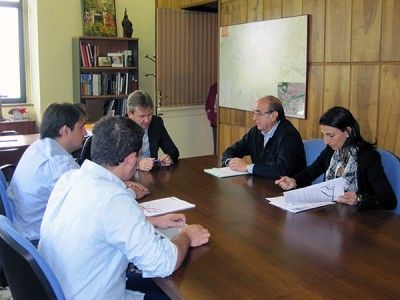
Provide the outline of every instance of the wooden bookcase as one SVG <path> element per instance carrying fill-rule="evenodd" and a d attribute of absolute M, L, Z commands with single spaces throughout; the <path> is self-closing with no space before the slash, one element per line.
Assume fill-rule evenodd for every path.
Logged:
<path fill-rule="evenodd" d="M 131 92 L 138 88 L 138 66 L 139 62 L 138 57 L 138 39 L 134 38 L 104 37 L 100 37 L 82 36 L 82 37 L 73 38 L 74 81 L 74 100 L 85 105 L 87 115 L 89 122 L 95 122 L 112 109 L 109 105 L 112 105 L 116 114 L 123 114 L 124 101 Z M 128 50 L 132 52 L 131 64 L 125 64 L 123 60 L 123 66 L 114 67 L 110 66 L 99 66 L 98 61 L 98 57 L 107 57 L 109 53 L 123 53 Z"/>

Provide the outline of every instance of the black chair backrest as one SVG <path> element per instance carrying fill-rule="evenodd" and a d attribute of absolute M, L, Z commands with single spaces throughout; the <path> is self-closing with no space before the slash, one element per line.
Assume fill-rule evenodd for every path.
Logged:
<path fill-rule="evenodd" d="M 86 159 L 92 160 L 91 159 L 91 148 L 92 136 L 88 136 L 90 137 L 87 137 L 83 145 L 79 159 L 78 163 L 81 165 L 84 161 Z"/>

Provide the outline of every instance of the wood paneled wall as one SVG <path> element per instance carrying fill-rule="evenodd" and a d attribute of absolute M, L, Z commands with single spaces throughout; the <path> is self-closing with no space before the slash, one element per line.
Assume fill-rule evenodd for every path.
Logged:
<path fill-rule="evenodd" d="M 320 137 L 318 121 L 321 114 L 334 105 L 341 105 L 350 109 L 358 120 L 364 137 L 381 147 L 389 150 L 400 156 L 400 0 L 219 0 L 219 22 L 221 26 L 294 16 L 306 14 L 310 15 L 309 26 L 307 114 L 306 120 L 290 118 L 291 122 L 297 127 L 304 139 Z M 240 138 L 253 124 L 252 118 L 249 112 L 234 109 L 220 108 L 218 130 L 219 141 L 218 152 L 222 153 L 225 148 Z M 179 8 L 181 4 L 196 3 L 200 0 L 158 0 L 158 6 Z"/>
<path fill-rule="evenodd" d="M 305 120 L 290 118 L 291 122 L 297 127 L 304 139 L 320 137 L 318 121 L 321 114 L 334 105 L 341 105 L 350 109 L 358 120 L 364 137 L 370 141 L 377 142 L 378 146 L 392 151 L 400 156 L 400 0 L 220 0 L 219 20 L 221 26 L 307 14 L 310 14 L 309 29 L 308 79 L 307 108 L 307 116 Z M 219 108 L 219 153 L 242 136 L 253 124 L 250 112 L 233 109 Z"/>

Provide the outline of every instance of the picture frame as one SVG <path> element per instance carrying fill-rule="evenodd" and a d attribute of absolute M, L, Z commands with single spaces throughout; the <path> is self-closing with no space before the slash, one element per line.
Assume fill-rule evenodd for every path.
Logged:
<path fill-rule="evenodd" d="M 101 67 L 111 67 L 112 64 L 111 57 L 107 56 L 100 56 L 102 57 L 98 57 L 98 66 Z"/>
<path fill-rule="evenodd" d="M 107 56 L 110 57 L 111 62 L 111 66 L 114 67 L 124 67 L 124 63 L 123 53 L 119 53 L 119 52 L 117 53 L 108 53 Z"/>
<path fill-rule="evenodd" d="M 84 36 L 98 36 L 115 37 L 117 36 L 116 13 L 115 4 L 115 0 L 81 0 L 82 18 L 82 27 Z"/>

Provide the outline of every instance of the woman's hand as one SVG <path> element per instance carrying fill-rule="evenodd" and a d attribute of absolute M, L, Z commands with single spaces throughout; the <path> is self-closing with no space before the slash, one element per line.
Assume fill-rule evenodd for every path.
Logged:
<path fill-rule="evenodd" d="M 342 203 L 353 206 L 357 204 L 358 202 L 358 197 L 356 193 L 354 192 L 345 192 L 344 195 L 338 197 L 337 202 Z"/>

